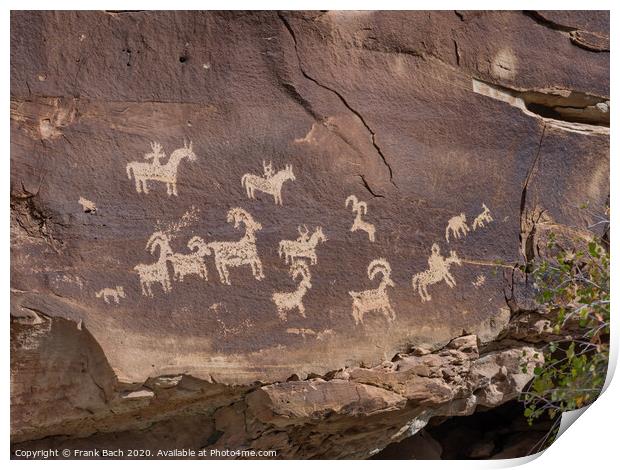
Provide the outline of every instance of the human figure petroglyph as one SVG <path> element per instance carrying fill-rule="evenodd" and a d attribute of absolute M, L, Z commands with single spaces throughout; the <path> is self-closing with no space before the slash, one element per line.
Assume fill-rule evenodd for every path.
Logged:
<path fill-rule="evenodd" d="M 296 290 L 292 292 L 287 292 L 283 293 L 277 292 L 273 294 L 272 299 L 276 305 L 279 318 L 285 322 L 287 319 L 287 312 L 297 308 L 301 316 L 305 318 L 305 308 L 303 304 L 303 298 L 308 290 L 312 287 L 311 280 L 311 275 L 307 263 L 302 260 L 295 260 L 290 267 L 290 276 L 295 281 L 300 278 L 298 286 Z"/>
<path fill-rule="evenodd" d="M 368 235 L 371 242 L 375 242 L 375 226 L 372 224 L 362 220 L 362 215 L 367 215 L 367 203 L 363 201 L 359 201 L 355 195 L 349 195 L 345 202 L 345 207 L 349 207 L 349 203 L 351 203 L 352 210 L 356 215 L 350 230 L 352 232 L 359 230 L 365 231 Z"/>
<path fill-rule="evenodd" d="M 263 160 L 263 176 L 260 176 L 248 173 L 243 175 L 241 181 L 242 185 L 246 190 L 248 198 L 254 199 L 256 190 L 272 195 L 276 204 L 282 205 L 282 197 L 281 193 L 283 184 L 288 180 L 295 181 L 295 175 L 293 174 L 292 165 L 285 165 L 285 169 L 281 170 L 274 174 L 271 161 L 267 165 Z"/>
<path fill-rule="evenodd" d="M 474 220 L 472 227 L 474 231 L 478 228 L 483 228 L 486 223 L 490 223 L 494 220 L 491 215 L 489 208 L 483 203 L 482 206 L 483 212 L 478 215 Z"/>
<path fill-rule="evenodd" d="M 154 142 L 151 144 L 152 152 L 146 154 L 144 158 L 153 162 L 140 162 L 136 161 L 128 163 L 126 167 L 127 175 L 129 179 L 134 178 L 137 192 L 149 194 L 148 181 L 157 181 L 166 183 L 167 192 L 168 196 L 173 195 L 177 196 L 177 173 L 178 167 L 181 161 L 186 158 L 191 162 L 198 160 L 192 148 L 192 142 L 188 144 L 184 142 L 184 147 L 174 150 L 165 164 L 161 164 L 160 160 L 166 157 L 159 143 Z"/>
<path fill-rule="evenodd" d="M 377 288 L 359 292 L 354 291 L 350 291 L 349 294 L 353 299 L 352 308 L 352 315 L 356 324 L 363 323 L 363 317 L 365 313 L 377 311 L 383 314 L 389 322 L 394 321 L 396 317 L 396 313 L 392 307 L 387 292 L 387 287 L 394 287 L 395 285 L 391 278 L 391 268 L 389 263 L 383 258 L 372 260 L 367 269 L 367 275 L 371 281 L 379 274 L 383 275 L 381 281 Z"/>
<path fill-rule="evenodd" d="M 102 298 L 106 304 L 110 304 L 112 301 L 119 305 L 121 298 L 125 299 L 125 294 L 123 286 L 116 286 L 113 288 L 104 288 L 99 291 L 95 293 L 96 298 Z"/>
<path fill-rule="evenodd" d="M 447 242 L 449 243 L 450 231 L 453 237 L 458 239 L 462 236 L 466 236 L 469 231 L 466 221 L 466 217 L 464 213 L 462 213 L 457 216 L 451 218 L 448 222 L 445 232 L 445 237 Z"/>
<path fill-rule="evenodd" d="M 313 266 L 317 261 L 316 248 L 319 242 L 325 243 L 328 240 L 323 231 L 322 227 L 316 227 L 314 232 L 309 237 L 309 230 L 304 224 L 303 229 L 300 225 L 298 228 L 299 237 L 295 240 L 282 240 L 279 244 L 278 253 L 280 257 L 284 256 L 287 264 L 299 258 L 308 258 Z"/>
<path fill-rule="evenodd" d="M 212 242 L 207 244 L 207 247 L 213 250 L 216 265 L 221 282 L 230 286 L 229 272 L 227 268 L 245 265 L 250 265 L 254 276 L 256 280 L 260 280 L 264 279 L 262 264 L 258 256 L 256 245 L 256 238 L 255 233 L 262 229 L 262 225 L 253 219 L 251 215 L 243 209 L 239 208 L 232 208 L 227 215 L 227 223 L 233 223 L 236 230 L 242 222 L 245 228 L 245 233 L 240 241 Z"/>
<path fill-rule="evenodd" d="M 138 264 L 133 268 L 139 274 L 142 294 L 153 298 L 152 285 L 156 283 L 160 284 L 164 292 L 167 293 L 171 291 L 171 285 L 167 263 L 168 258 L 173 254 L 170 244 L 170 238 L 168 234 L 159 231 L 152 234 L 147 243 L 146 248 L 151 254 L 155 253 L 156 249 L 159 249 L 159 258 L 154 264 Z"/>
<path fill-rule="evenodd" d="M 175 281 L 183 282 L 185 276 L 193 274 L 197 275 L 202 279 L 208 281 L 208 272 L 204 258 L 212 253 L 211 249 L 207 246 L 203 239 L 197 236 L 193 236 L 189 241 L 187 245 L 192 252 L 187 254 L 183 253 L 174 253 L 168 256 L 168 260 L 172 264 L 173 270 L 173 277 Z"/>
<path fill-rule="evenodd" d="M 445 258 L 441 255 L 439 246 L 436 243 L 432 245 L 431 254 L 428 260 L 429 269 L 425 271 L 415 274 L 412 278 L 412 286 L 414 290 L 418 289 L 419 294 L 423 302 L 431 300 L 431 296 L 429 295 L 427 290 L 428 286 L 445 280 L 445 281 L 451 289 L 457 284 L 449 271 L 451 264 L 461 265 L 461 261 L 455 251 L 450 251 L 450 258 Z"/>

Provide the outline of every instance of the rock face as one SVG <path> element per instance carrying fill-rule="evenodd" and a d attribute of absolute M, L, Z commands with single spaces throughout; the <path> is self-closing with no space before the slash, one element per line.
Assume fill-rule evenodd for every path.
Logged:
<path fill-rule="evenodd" d="M 469 414 L 516 398 L 541 359 L 538 350 L 552 336 L 546 320 L 531 306 L 531 288 L 513 267 L 538 255 L 548 233 L 586 233 L 609 198 L 609 17 L 600 12 L 15 12 L 11 15 L 11 295 L 12 442 L 20 448 L 108 446 L 150 449 L 272 449 L 281 457 L 365 458 L 420 431 L 432 417 Z"/>

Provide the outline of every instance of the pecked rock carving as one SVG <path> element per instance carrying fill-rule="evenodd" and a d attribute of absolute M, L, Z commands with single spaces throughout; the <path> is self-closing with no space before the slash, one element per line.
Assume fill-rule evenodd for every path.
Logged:
<path fill-rule="evenodd" d="M 298 286 L 296 290 L 292 292 L 287 292 L 283 293 L 277 292 L 273 294 L 272 298 L 277 308 L 278 315 L 280 319 L 286 321 L 287 317 L 287 312 L 297 309 L 302 317 L 305 317 L 305 308 L 303 304 L 303 298 L 307 292 L 312 287 L 311 280 L 311 274 L 307 264 L 304 260 L 298 259 L 293 261 L 290 267 L 290 275 L 293 280 L 300 278 Z"/>
<path fill-rule="evenodd" d="M 451 264 L 461 265 L 461 261 L 453 249 L 450 253 L 450 257 L 445 258 L 441 255 L 439 246 L 436 243 L 432 245 L 431 254 L 428 260 L 429 269 L 425 271 L 415 274 L 412 278 L 412 286 L 415 291 L 417 289 L 423 302 L 431 300 L 431 296 L 428 292 L 428 286 L 444 281 L 451 288 L 456 287 L 456 282 L 449 271 Z"/>
<path fill-rule="evenodd" d="M 309 230 L 304 224 L 303 229 L 300 225 L 298 228 L 299 237 L 295 240 L 283 240 L 279 242 L 278 253 L 281 258 L 283 255 L 287 264 L 298 259 L 307 258 L 312 265 L 316 264 L 318 259 L 316 253 L 316 249 L 319 242 L 324 243 L 328 240 L 324 233 L 322 227 L 316 227 L 313 233 L 309 235 Z"/>
<path fill-rule="evenodd" d="M 450 233 L 454 239 L 455 238 L 459 239 L 462 236 L 466 236 L 469 231 L 466 221 L 466 217 L 464 213 L 462 213 L 459 215 L 451 218 L 448 222 L 448 224 L 445 230 L 445 234 L 446 242 L 449 243 L 449 239 Z"/>
<path fill-rule="evenodd" d="M 373 311 L 377 311 L 383 314 L 389 323 L 396 319 L 396 313 L 391 304 L 389 298 L 387 291 L 387 287 L 396 287 L 391 278 L 391 268 L 389 263 L 383 258 L 372 260 L 367 269 L 368 279 L 373 280 L 379 273 L 382 277 L 378 288 L 359 292 L 351 291 L 349 293 L 353 300 L 352 305 L 352 315 L 356 324 L 363 323 L 363 318 L 365 314 Z"/>
<path fill-rule="evenodd" d="M 186 275 L 196 275 L 207 282 L 208 278 L 208 273 L 205 261 L 205 257 L 212 253 L 211 249 L 207 246 L 203 239 L 195 235 L 188 241 L 187 246 L 193 252 L 188 254 L 180 253 L 173 253 L 169 255 L 167 259 L 171 263 L 173 270 L 173 276 L 175 281 L 183 282 Z"/>
<path fill-rule="evenodd" d="M 154 232 L 147 242 L 146 250 L 153 254 L 159 249 L 159 256 L 158 260 L 151 264 L 138 264 L 133 268 L 137 273 L 140 279 L 140 283 L 142 294 L 149 297 L 153 297 L 152 284 L 159 284 L 165 294 L 171 291 L 171 283 L 168 268 L 167 261 L 173 253 L 170 244 L 170 239 L 169 235 L 163 232 Z"/>
<path fill-rule="evenodd" d="M 154 142 L 151 144 L 152 152 L 145 154 L 144 159 L 153 161 L 151 163 L 137 162 L 131 162 L 126 165 L 127 177 L 135 180 L 136 192 L 149 194 L 148 181 L 165 182 L 168 196 L 173 195 L 178 196 L 177 187 L 177 170 L 180 163 L 183 159 L 187 158 L 189 162 L 194 162 L 197 158 L 192 148 L 192 142 L 188 144 L 185 142 L 183 147 L 176 150 L 171 154 L 168 160 L 165 164 L 161 164 L 160 160 L 166 157 L 162 147 L 159 143 Z"/>
<path fill-rule="evenodd" d="M 125 298 L 125 294 L 123 286 L 116 286 L 113 288 L 104 288 L 97 292 L 96 292 L 95 296 L 104 300 L 106 304 L 110 304 L 112 302 L 119 304 L 120 300 Z"/>
<path fill-rule="evenodd" d="M 253 199 L 257 190 L 273 196 L 275 204 L 282 205 L 282 186 L 287 181 L 295 181 L 295 175 L 293 174 L 292 165 L 286 165 L 284 169 L 274 173 L 271 161 L 267 164 L 263 161 L 264 174 L 261 176 L 250 174 L 244 174 L 241 180 L 242 185 L 246 190 L 248 198 Z"/>
<path fill-rule="evenodd" d="M 483 210 L 474 220 L 472 227 L 474 231 L 478 228 L 484 228 L 485 224 L 489 223 L 493 221 L 489 208 L 483 203 L 482 206 Z"/>
<path fill-rule="evenodd" d="M 253 218 L 246 210 L 239 208 L 232 208 L 227 215 L 227 223 L 234 223 L 234 228 L 238 229 L 242 223 L 245 229 L 245 233 L 241 240 L 234 242 L 212 242 L 207 244 L 206 247 L 212 250 L 214 254 L 215 264 L 222 283 L 229 285 L 231 284 L 229 276 L 229 267 L 237 267 L 246 265 L 250 265 L 254 278 L 259 281 L 264 279 L 263 267 L 258 255 L 256 247 L 256 232 L 262 230 L 262 225 L 253 219 Z"/>
<path fill-rule="evenodd" d="M 370 241 L 375 242 L 375 226 L 372 224 L 362 220 L 362 215 L 367 215 L 367 203 L 363 201 L 359 201 L 355 195 L 349 195 L 345 202 L 345 207 L 348 207 L 350 202 L 352 210 L 356 215 L 352 226 L 350 230 L 352 232 L 359 230 L 365 231 L 368 235 Z"/>

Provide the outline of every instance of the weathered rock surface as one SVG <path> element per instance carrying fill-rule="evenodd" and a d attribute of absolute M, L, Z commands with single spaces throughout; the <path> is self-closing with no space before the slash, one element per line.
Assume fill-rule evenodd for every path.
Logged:
<path fill-rule="evenodd" d="M 609 198 L 609 17 L 599 12 L 13 12 L 11 20 L 11 65 L 12 441 L 21 448 L 113 446 L 154 449 L 276 449 L 280 457 L 366 458 L 422 429 L 431 417 L 465 415 L 513 400 L 530 378 L 541 346 L 553 336 L 547 320 L 531 301 L 531 288 L 513 267 L 540 254 L 547 234 L 603 233 L 604 226 L 593 226 Z M 285 178 L 279 191 L 260 179 L 281 171 Z M 297 252 L 302 264 L 287 258 Z"/>

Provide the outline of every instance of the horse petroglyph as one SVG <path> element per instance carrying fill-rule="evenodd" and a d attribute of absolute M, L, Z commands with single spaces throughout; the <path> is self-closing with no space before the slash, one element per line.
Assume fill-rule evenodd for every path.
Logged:
<path fill-rule="evenodd" d="M 197 161 L 197 157 L 193 151 L 191 141 L 188 146 L 185 142 L 183 147 L 173 151 L 166 163 L 162 165 L 161 160 L 166 157 L 162 147 L 159 143 L 154 142 L 151 144 L 152 152 L 145 154 L 144 158 L 152 162 L 143 162 L 135 161 L 128 163 L 126 167 L 127 175 L 129 179 L 134 178 L 137 192 L 149 194 L 147 181 L 157 181 L 166 183 L 167 191 L 168 196 L 173 195 L 177 196 L 177 171 L 179 163 L 186 158 L 191 162 Z"/>
<path fill-rule="evenodd" d="M 117 286 L 113 288 L 104 288 L 99 291 L 95 294 L 96 298 L 103 298 L 106 304 L 110 304 L 112 301 L 119 304 L 121 298 L 125 298 L 125 294 L 123 286 Z"/>
<path fill-rule="evenodd" d="M 327 238 L 323 232 L 322 227 L 316 227 L 314 232 L 309 236 L 309 229 L 304 224 L 303 228 L 298 226 L 299 237 L 295 240 L 282 240 L 279 244 L 278 253 L 280 257 L 284 256 L 286 264 L 298 258 L 305 258 L 309 259 L 311 264 L 313 265 L 317 263 L 316 247 L 319 242 L 326 242 Z"/>
<path fill-rule="evenodd" d="M 140 283 L 143 295 L 153 297 L 152 284 L 159 283 L 165 293 L 171 292 L 171 284 L 167 264 L 167 260 L 173 253 L 170 244 L 170 236 L 160 231 L 152 234 L 147 243 L 146 248 L 153 255 L 158 247 L 159 249 L 159 258 L 154 264 L 139 264 L 134 267 L 140 278 Z"/>
<path fill-rule="evenodd" d="M 445 237 L 447 242 L 449 242 L 450 231 L 453 237 L 458 239 L 462 236 L 466 236 L 469 231 L 469 229 L 466 223 L 466 217 L 464 213 L 462 213 L 459 215 L 451 218 L 448 222 L 445 233 Z"/>
<path fill-rule="evenodd" d="M 356 324 L 363 323 L 363 314 L 373 311 L 381 312 L 386 318 L 390 322 L 395 320 L 396 314 L 390 303 L 389 297 L 387 293 L 387 287 L 394 287 L 395 285 L 391 278 L 391 268 L 389 263 L 383 258 L 372 260 L 367 269 L 367 273 L 370 280 L 373 280 L 379 274 L 383 275 L 381 281 L 377 288 L 360 292 L 350 291 L 349 293 L 353 299 L 352 308 L 352 315 Z"/>
<path fill-rule="evenodd" d="M 230 285 L 229 273 L 228 268 L 246 265 L 250 265 L 254 276 L 256 280 L 260 280 L 264 279 L 262 264 L 258 256 L 256 245 L 256 238 L 255 233 L 262 229 L 262 225 L 253 219 L 251 215 L 243 209 L 239 208 L 232 208 L 227 215 L 227 223 L 234 223 L 234 228 L 237 230 L 242 222 L 245 228 L 245 233 L 240 241 L 212 242 L 205 245 L 213 250 L 216 266 L 222 283 Z"/>
<path fill-rule="evenodd" d="M 478 228 L 483 228 L 486 223 L 490 223 L 494 220 L 491 215 L 489 208 L 483 203 L 482 206 L 483 212 L 478 215 L 474 220 L 472 227 L 474 231 Z"/>
<path fill-rule="evenodd" d="M 260 176 L 248 173 L 243 175 L 241 181 L 242 185 L 246 190 L 248 198 L 254 199 L 256 189 L 257 190 L 272 195 L 276 204 L 282 205 L 282 196 L 281 194 L 283 183 L 289 180 L 295 181 L 295 175 L 293 174 L 292 165 L 286 165 L 285 169 L 281 170 L 274 174 L 271 161 L 267 165 L 263 160 L 263 176 Z"/>
<path fill-rule="evenodd" d="M 189 240 L 187 246 L 193 252 L 188 254 L 180 253 L 174 253 L 168 256 L 168 260 L 172 264 L 174 276 L 174 280 L 183 282 L 185 275 L 195 274 L 207 282 L 208 274 L 204 258 L 211 254 L 211 250 L 206 244 L 202 238 L 195 236 Z"/>
<path fill-rule="evenodd" d="M 414 290 L 418 289 L 419 294 L 423 302 L 431 300 L 431 296 L 428 294 L 427 287 L 445 280 L 445 281 L 451 289 L 457 284 L 449 271 L 450 265 L 455 263 L 461 266 L 461 261 L 455 251 L 450 251 L 450 258 L 444 258 L 440 253 L 440 249 L 437 244 L 433 244 L 431 250 L 431 254 L 428 260 L 429 269 L 414 275 L 412 278 L 412 286 Z"/>
<path fill-rule="evenodd" d="M 375 242 L 375 226 L 372 224 L 362 220 L 362 215 L 367 215 L 367 203 L 363 201 L 359 201 L 355 195 L 350 195 L 345 202 L 345 207 L 349 208 L 348 207 L 350 202 L 352 207 L 352 211 L 356 214 L 353 224 L 350 230 L 352 232 L 359 230 L 365 231 L 368 235 L 371 242 Z"/>
<path fill-rule="evenodd" d="M 307 263 L 302 260 L 295 260 L 290 267 L 290 276 L 295 281 L 300 278 L 298 286 L 296 290 L 292 292 L 287 292 L 283 293 L 277 292 L 273 294 L 272 298 L 277 308 L 278 315 L 281 320 L 287 321 L 287 312 L 297 308 L 301 316 L 305 318 L 305 308 L 303 304 L 303 298 L 308 290 L 312 287 L 311 280 L 311 275 Z"/>

